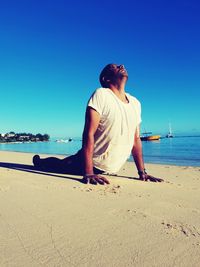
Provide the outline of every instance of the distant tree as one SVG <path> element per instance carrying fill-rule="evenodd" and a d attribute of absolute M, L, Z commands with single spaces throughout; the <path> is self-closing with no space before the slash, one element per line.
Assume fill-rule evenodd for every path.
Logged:
<path fill-rule="evenodd" d="M 16 140 L 19 140 L 20 134 L 18 133 L 15 134 Z"/>
<path fill-rule="evenodd" d="M 43 137 L 44 141 L 49 141 L 50 137 L 48 134 L 44 134 Z"/>
<path fill-rule="evenodd" d="M 42 134 L 38 133 L 37 135 L 36 133 L 36 138 L 37 138 L 41 141 L 43 141 L 43 137 Z"/>

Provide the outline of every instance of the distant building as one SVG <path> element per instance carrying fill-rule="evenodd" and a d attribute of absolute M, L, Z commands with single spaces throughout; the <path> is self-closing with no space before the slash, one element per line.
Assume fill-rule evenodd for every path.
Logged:
<path fill-rule="evenodd" d="M 19 141 L 30 140 L 30 136 L 26 135 L 22 135 L 18 137 L 18 139 Z"/>
<path fill-rule="evenodd" d="M 9 133 L 5 134 L 6 136 L 6 137 L 10 138 L 15 137 L 15 134 L 13 133 Z"/>

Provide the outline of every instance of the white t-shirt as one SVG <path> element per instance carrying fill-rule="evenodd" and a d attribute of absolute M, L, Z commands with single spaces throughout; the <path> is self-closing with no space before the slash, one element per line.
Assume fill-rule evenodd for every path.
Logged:
<path fill-rule="evenodd" d="M 94 137 L 94 146 L 93 161 L 94 167 L 109 173 L 114 173 L 118 171 L 126 161 L 130 155 L 134 144 L 134 137 L 137 127 L 141 121 L 141 106 L 139 101 L 134 97 L 126 93 L 126 96 L 130 103 L 124 103 L 115 95 L 111 89 L 107 88 L 98 88 L 93 94 L 88 102 L 88 106 L 96 110 L 100 115 L 100 122 Z"/>

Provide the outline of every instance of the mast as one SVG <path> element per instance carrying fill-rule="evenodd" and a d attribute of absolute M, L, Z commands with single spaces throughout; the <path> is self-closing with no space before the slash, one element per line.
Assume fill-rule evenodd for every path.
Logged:
<path fill-rule="evenodd" d="M 169 131 L 167 135 L 165 136 L 168 138 L 172 138 L 173 137 L 171 124 L 169 121 Z"/>
<path fill-rule="evenodd" d="M 171 124 L 169 121 L 169 135 L 172 135 L 172 131 Z"/>

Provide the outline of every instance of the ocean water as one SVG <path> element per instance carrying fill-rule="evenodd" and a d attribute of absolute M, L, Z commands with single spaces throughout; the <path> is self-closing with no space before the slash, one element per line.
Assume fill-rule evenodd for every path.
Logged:
<path fill-rule="evenodd" d="M 171 165 L 188 166 L 200 166 L 200 136 L 198 137 L 184 137 L 164 138 L 158 141 L 142 142 L 143 148 L 144 161 L 148 163 L 167 164 Z M 29 153 L 42 154 L 47 154 L 70 155 L 76 153 L 81 147 L 81 140 L 73 140 L 72 142 L 64 143 L 59 143 L 54 141 L 46 142 L 29 143 L 7 144 L 0 144 L 0 150 L 9 151 L 25 152 Z M 130 156 L 130 162 L 132 159 Z"/>
<path fill-rule="evenodd" d="M 200 166 L 200 136 L 198 137 L 183 137 L 165 138 L 158 140 L 160 141 L 146 142 L 142 142 L 143 146 L 143 150 L 144 158 L 145 162 L 151 163 L 166 164 L 184 166 Z"/>

